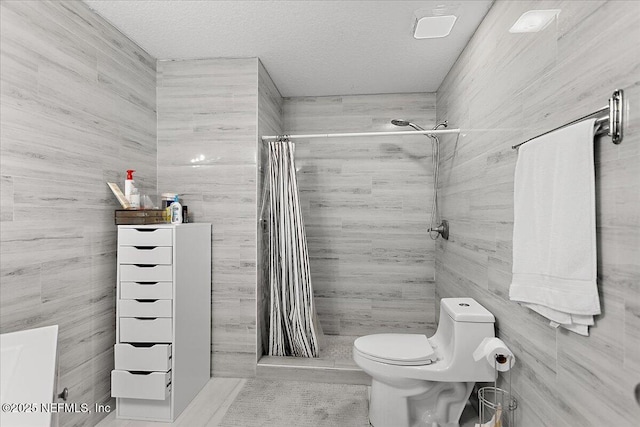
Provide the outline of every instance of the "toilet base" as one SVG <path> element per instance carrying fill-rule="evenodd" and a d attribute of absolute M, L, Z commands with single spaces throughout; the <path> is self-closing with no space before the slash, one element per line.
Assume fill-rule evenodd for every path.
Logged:
<path fill-rule="evenodd" d="M 394 379 L 392 385 L 372 378 L 369 408 L 369 421 L 373 427 L 459 427 L 460 417 L 473 388 L 474 382 L 436 382 L 406 379 L 398 380 Z"/>

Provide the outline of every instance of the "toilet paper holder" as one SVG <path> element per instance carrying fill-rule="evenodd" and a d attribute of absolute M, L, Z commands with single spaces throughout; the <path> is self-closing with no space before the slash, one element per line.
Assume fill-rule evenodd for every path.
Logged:
<path fill-rule="evenodd" d="M 511 370 L 513 366 L 514 359 L 514 355 L 496 354 L 494 362 L 495 377 L 493 386 L 483 387 L 478 390 L 479 412 L 479 423 L 475 427 L 516 427 L 516 410 L 518 406 L 517 399 L 513 396 L 511 386 Z M 509 363 L 508 370 L 508 391 L 498 387 L 498 382 L 499 372 L 504 372 L 504 369 L 497 369 L 504 364 Z"/>

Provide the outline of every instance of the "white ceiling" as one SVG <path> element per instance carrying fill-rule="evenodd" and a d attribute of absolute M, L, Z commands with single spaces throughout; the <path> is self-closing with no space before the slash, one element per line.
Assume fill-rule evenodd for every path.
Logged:
<path fill-rule="evenodd" d="M 299 1 L 142 0 L 84 0 L 90 7 L 109 21 L 153 56 L 159 59 L 185 59 L 231 57 L 260 57 L 283 96 L 312 96 L 436 91 L 442 81 L 490 7 L 493 0 L 453 1 L 362 1 L 348 0 L 336 1 L 314 0 Z M 414 13 L 419 10 L 432 14 L 433 8 L 444 9 L 443 14 L 455 14 L 458 18 L 450 35 L 446 38 L 415 40 L 412 35 Z"/>

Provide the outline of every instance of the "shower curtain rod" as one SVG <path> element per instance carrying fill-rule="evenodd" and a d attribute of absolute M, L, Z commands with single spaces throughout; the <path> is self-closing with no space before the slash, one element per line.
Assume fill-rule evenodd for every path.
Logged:
<path fill-rule="evenodd" d="M 462 131 L 459 129 L 444 129 L 440 130 L 409 131 L 368 132 L 354 133 L 340 133 L 293 135 L 267 136 L 261 136 L 262 141 L 277 140 L 281 138 L 293 139 L 312 138 L 321 138 L 344 137 L 375 136 L 407 135 L 425 135 L 430 134 L 434 135 L 445 134 L 458 134 Z"/>

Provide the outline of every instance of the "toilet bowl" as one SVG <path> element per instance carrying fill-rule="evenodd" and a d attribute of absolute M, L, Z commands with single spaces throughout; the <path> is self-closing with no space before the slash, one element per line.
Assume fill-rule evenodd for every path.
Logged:
<path fill-rule="evenodd" d="M 353 350 L 354 360 L 372 379 L 369 407 L 369 419 L 372 427 L 458 427 L 461 414 L 470 395 L 475 382 L 488 382 L 494 380 L 495 372 L 492 366 L 484 360 L 475 361 L 472 354 L 485 337 L 495 337 L 494 326 L 495 319 L 492 314 L 472 298 L 442 298 L 438 329 L 432 337 L 418 334 L 379 334 L 363 336 L 355 340 Z"/>

